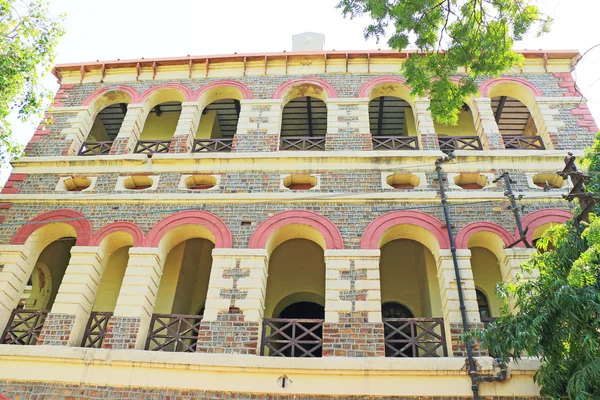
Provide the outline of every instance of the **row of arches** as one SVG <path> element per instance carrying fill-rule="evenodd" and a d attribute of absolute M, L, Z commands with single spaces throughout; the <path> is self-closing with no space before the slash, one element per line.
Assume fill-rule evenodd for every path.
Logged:
<path fill-rule="evenodd" d="M 203 211 L 182 211 L 164 219 L 145 235 L 134 223 L 120 222 L 110 224 L 94 233 L 88 220 L 81 214 L 72 210 L 59 210 L 36 217 L 16 232 L 11 243 L 25 245 L 29 260 L 34 260 L 21 306 L 28 309 L 50 309 L 55 299 L 70 259 L 70 251 L 73 246 L 99 246 L 106 258 L 102 261 L 105 268 L 94 310 L 114 309 L 128 262 L 130 247 L 151 247 L 159 249 L 165 264 L 158 293 L 157 312 L 191 314 L 200 312 L 205 302 L 213 248 L 232 248 L 232 237 L 226 224 L 213 214 Z M 274 268 L 269 275 L 272 301 L 267 300 L 266 315 L 277 315 L 293 304 L 299 293 L 312 293 L 311 302 L 324 303 L 324 280 L 314 278 L 324 277 L 324 251 L 344 248 L 342 236 L 334 223 L 319 214 L 304 210 L 281 212 L 262 222 L 251 236 L 248 247 L 267 250 Z M 448 238 L 442 223 L 431 215 L 419 212 L 395 211 L 378 217 L 365 229 L 361 243 L 361 249 L 381 249 L 381 269 L 382 291 L 391 293 L 393 288 L 406 286 L 405 298 L 383 296 L 381 301 L 402 304 L 414 315 L 431 316 L 432 283 L 436 274 L 434 261 L 440 250 L 449 248 Z M 457 232 L 456 243 L 458 248 L 472 249 L 472 259 L 481 265 L 497 264 L 503 253 L 504 246 L 512 243 L 516 238 L 499 225 L 488 222 L 472 222 Z M 530 213 L 523 218 L 523 223 L 529 230 L 530 240 L 535 240 L 552 224 L 565 222 L 573 214 L 561 209 L 547 209 Z M 474 264 L 473 273 L 490 305 L 494 284 L 502 280 L 499 272 L 491 277 Z M 283 281 L 294 282 L 299 286 L 287 293 Z M 402 260 L 406 265 L 395 268 L 393 260 Z M 414 296 L 410 290 L 420 293 Z"/>
<path fill-rule="evenodd" d="M 128 110 L 128 104 L 142 104 L 143 114 L 136 117 L 141 121 L 139 140 L 143 142 L 170 141 L 177 128 L 184 105 L 199 106 L 202 115 L 193 127 L 195 140 L 220 139 L 232 140 L 236 132 L 241 110 L 240 101 L 252 99 L 250 88 L 236 81 L 220 81 L 209 84 L 194 92 L 186 85 L 172 83 L 159 85 L 139 94 L 134 88 L 127 86 L 100 89 L 88 97 L 82 104 L 89 108 L 93 121 L 87 140 L 88 144 L 82 154 L 90 155 L 86 151 L 92 143 L 107 143 L 114 141 L 120 130 Z M 321 79 L 311 78 L 286 82 L 274 91 L 273 98 L 282 100 L 281 138 L 324 137 L 327 130 L 327 101 L 337 97 L 337 92 L 330 84 Z M 502 78 L 485 82 L 480 88 L 481 95 L 491 99 L 491 109 L 501 134 L 508 137 L 521 136 L 535 138 L 545 125 L 535 99 L 543 94 L 527 81 L 515 78 Z M 401 78 L 379 77 L 365 83 L 359 90 L 359 98 L 369 98 L 369 122 L 372 135 L 376 137 L 396 137 L 417 138 L 417 126 L 415 100 L 410 94 L 410 89 Z M 480 123 L 478 110 L 473 110 L 473 100 L 469 99 L 464 104 L 456 126 L 433 125 L 439 137 L 467 136 L 476 137 Z M 169 143 L 160 148 L 167 152 Z M 104 151 L 108 153 L 109 147 L 103 146 Z"/>

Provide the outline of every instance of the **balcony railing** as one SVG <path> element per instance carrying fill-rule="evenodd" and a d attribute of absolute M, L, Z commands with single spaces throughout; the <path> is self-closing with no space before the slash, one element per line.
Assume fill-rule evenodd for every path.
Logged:
<path fill-rule="evenodd" d="M 482 145 L 479 137 L 475 136 L 450 136 L 446 137 L 438 137 L 438 141 L 440 146 L 440 151 L 466 150 L 483 150 Z"/>
<path fill-rule="evenodd" d="M 29 345 L 35 345 L 38 339 L 48 312 L 47 310 L 29 310 L 17 309 L 12 312 L 5 330 L 0 340 L 0 344 Z"/>
<path fill-rule="evenodd" d="M 207 152 L 231 152 L 232 150 L 233 138 L 227 138 L 225 139 L 196 139 L 193 144 L 192 153 Z"/>
<path fill-rule="evenodd" d="M 322 336 L 323 320 L 319 319 L 294 319 L 272 318 L 263 320 L 263 325 L 261 351 L 261 355 L 288 357 L 321 357 L 322 353 Z"/>
<path fill-rule="evenodd" d="M 383 318 L 384 326 L 386 357 L 434 357 L 447 356 L 447 350 L 444 326 L 442 318 Z"/>
<path fill-rule="evenodd" d="M 110 151 L 113 141 L 88 141 L 84 142 L 78 153 L 79 156 L 87 156 L 104 155 L 108 155 Z"/>
<path fill-rule="evenodd" d="M 196 352 L 199 331 L 202 315 L 159 314 L 153 314 L 147 339 L 145 349 L 155 351 L 186 352 Z"/>
<path fill-rule="evenodd" d="M 170 140 L 139 140 L 136 144 L 134 151 L 134 153 L 152 154 L 159 153 L 167 153 L 171 142 Z"/>
<path fill-rule="evenodd" d="M 540 136 L 529 136 L 507 135 L 502 135 L 504 143 L 506 149 L 531 150 L 545 150 L 544 144 Z"/>
<path fill-rule="evenodd" d="M 287 150 L 314 151 L 325 151 L 325 144 L 326 140 L 325 137 L 282 137 L 280 143 L 280 150 L 286 151 Z"/>
<path fill-rule="evenodd" d="M 417 137 L 386 136 L 373 136 L 372 140 L 373 144 L 373 150 L 419 150 Z"/>
<path fill-rule="evenodd" d="M 113 313 L 111 312 L 92 312 L 88 321 L 85 329 L 81 347 L 96 348 L 101 348 L 106 335 L 108 323 Z"/>

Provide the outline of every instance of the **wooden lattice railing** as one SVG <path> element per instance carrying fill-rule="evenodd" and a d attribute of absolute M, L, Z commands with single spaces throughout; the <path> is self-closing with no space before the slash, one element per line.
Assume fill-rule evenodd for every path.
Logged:
<path fill-rule="evenodd" d="M 383 318 L 384 328 L 386 357 L 432 357 L 447 356 L 447 350 L 444 326 L 442 318 Z"/>
<path fill-rule="evenodd" d="M 231 152 L 232 150 L 233 138 L 227 138 L 225 139 L 195 139 L 193 144 L 192 153 L 205 152 Z"/>
<path fill-rule="evenodd" d="M 80 156 L 108 155 L 110 151 L 113 141 L 88 141 L 83 143 L 78 153 L 79 157 Z"/>
<path fill-rule="evenodd" d="M 0 340 L 0 344 L 29 345 L 35 345 L 38 339 L 48 312 L 47 310 L 29 310 L 17 309 L 12 312 L 4 332 Z"/>
<path fill-rule="evenodd" d="M 145 349 L 155 351 L 186 352 L 195 352 L 197 344 L 200 325 L 202 316 L 200 315 L 162 314 L 153 314 L 147 339 Z"/>
<path fill-rule="evenodd" d="M 372 136 L 373 150 L 419 150 L 418 141 L 416 137 L 389 136 L 388 136 Z"/>
<path fill-rule="evenodd" d="M 261 350 L 261 355 L 288 357 L 321 357 L 322 353 L 322 337 L 323 319 L 294 319 L 272 318 L 263 320 L 263 326 Z"/>
<path fill-rule="evenodd" d="M 139 140 L 136 144 L 134 151 L 134 153 L 152 154 L 159 153 L 167 153 L 171 142 L 170 140 Z"/>
<path fill-rule="evenodd" d="M 504 143 L 506 149 L 531 150 L 545 150 L 545 146 L 540 136 L 529 136 L 507 135 L 502 135 Z"/>
<path fill-rule="evenodd" d="M 446 137 L 438 137 L 439 146 L 441 151 L 466 150 L 482 150 L 483 148 L 479 137 L 475 136 L 448 136 Z"/>
<path fill-rule="evenodd" d="M 282 137 L 280 143 L 280 150 L 288 150 L 311 151 L 324 151 L 326 141 L 325 137 Z"/>
<path fill-rule="evenodd" d="M 86 326 L 82 342 L 80 347 L 101 348 L 106 335 L 108 323 L 113 313 L 111 312 L 92 312 Z"/>

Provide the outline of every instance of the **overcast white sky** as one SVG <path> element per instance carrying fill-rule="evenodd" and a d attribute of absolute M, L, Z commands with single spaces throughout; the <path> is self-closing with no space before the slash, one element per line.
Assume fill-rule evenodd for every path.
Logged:
<path fill-rule="evenodd" d="M 66 33 L 58 46 L 57 63 L 100 60 L 128 59 L 144 57 L 158 57 L 239 53 L 246 52 L 276 52 L 291 49 L 291 35 L 307 31 L 323 32 L 326 37 L 325 49 L 352 50 L 387 48 L 385 40 L 378 44 L 373 40 L 365 41 L 362 32 L 368 22 L 367 18 L 354 20 L 344 19 L 335 5 L 339 0 L 222 0 L 218 1 L 198 0 L 50 0 L 51 11 L 56 14 L 66 13 Z M 518 49 L 576 49 L 583 52 L 600 42 L 598 20 L 600 0 L 541 0 L 543 10 L 555 19 L 552 32 L 541 38 L 529 38 L 515 47 Z M 588 99 L 596 120 L 600 122 L 600 47 L 589 53 L 580 63 L 576 71 L 577 82 Z M 21 143 L 27 143 L 38 122 L 27 124 L 14 124 L 15 131 Z M 53 77 L 49 77 L 46 84 L 54 90 L 58 88 Z"/>

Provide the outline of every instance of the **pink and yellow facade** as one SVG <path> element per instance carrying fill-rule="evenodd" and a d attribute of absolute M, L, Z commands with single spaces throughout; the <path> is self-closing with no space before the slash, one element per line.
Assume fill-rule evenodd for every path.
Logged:
<path fill-rule="evenodd" d="M 501 304 L 494 292 L 497 283 L 514 279 L 535 248 L 528 247 L 549 227 L 572 217 L 571 206 L 561 198 L 570 183 L 557 176 L 567 151 L 578 155 L 593 142 L 597 127 L 582 97 L 576 92 L 570 69 L 578 54 L 572 51 L 525 52 L 525 65 L 501 77 L 480 81 L 480 94 L 465 101 L 457 126 L 443 126 L 431 121 L 428 98 L 414 98 L 398 71 L 407 53 L 378 51 L 256 54 L 57 65 L 53 71 L 62 84 L 46 117 L 53 122 L 39 127 L 0 195 L 0 393 L 10 399 L 53 398 L 140 399 L 144 398 L 261 399 L 440 399 L 473 398 L 464 345 L 457 340 L 465 327 L 480 328 L 498 318 Z M 507 368 L 505 379 L 479 384 L 480 398 L 540 398 L 532 379 L 539 362 L 527 360 Z M 503 172 L 509 172 L 522 210 L 523 238 L 504 194 Z M 474 345 L 473 353 L 478 375 L 500 376 L 500 368 L 488 353 Z M 454 159 L 443 164 L 443 179 L 438 179 L 435 161 L 452 152 Z M 439 184 L 447 196 L 451 225 L 445 224 Z"/>

